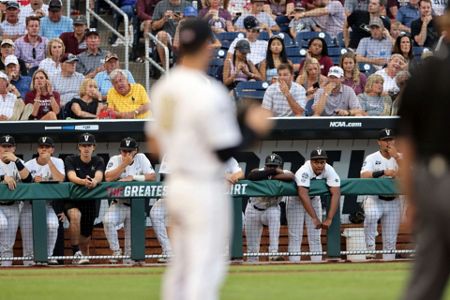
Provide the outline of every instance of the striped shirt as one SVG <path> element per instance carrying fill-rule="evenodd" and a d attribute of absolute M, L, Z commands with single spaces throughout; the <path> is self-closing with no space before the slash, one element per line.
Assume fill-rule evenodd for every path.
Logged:
<path fill-rule="evenodd" d="M 265 92 L 263 100 L 262 107 L 272 111 L 275 117 L 295 116 L 289 104 L 287 99 L 280 90 L 279 84 L 278 82 L 269 86 Z M 290 89 L 290 93 L 297 103 L 304 109 L 306 105 L 306 92 L 304 88 L 300 85 L 294 82 L 292 82 Z"/>

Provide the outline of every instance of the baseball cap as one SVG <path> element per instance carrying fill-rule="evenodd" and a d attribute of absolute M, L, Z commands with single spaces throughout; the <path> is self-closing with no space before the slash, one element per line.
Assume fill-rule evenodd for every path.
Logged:
<path fill-rule="evenodd" d="M 83 133 L 83 134 L 79 136 L 78 141 L 78 145 L 91 145 L 96 144 L 95 136 L 89 133 Z"/>
<path fill-rule="evenodd" d="M 327 153 L 322 149 L 320 148 L 316 148 L 318 149 L 313 150 L 310 155 L 310 159 L 312 160 L 321 159 L 328 159 Z"/>
<path fill-rule="evenodd" d="M 240 51 L 241 53 L 246 54 L 251 53 L 250 45 L 248 41 L 244 39 L 242 39 L 238 41 L 235 46 L 235 49 Z"/>
<path fill-rule="evenodd" d="M 258 29 L 259 27 L 259 23 L 255 16 L 248 16 L 244 18 L 243 23 L 245 29 L 247 30 L 254 29 Z"/>
<path fill-rule="evenodd" d="M 4 146 L 5 145 L 10 145 L 14 146 L 15 144 L 15 140 L 13 136 L 9 135 L 5 135 L 0 137 L 0 145 Z"/>
<path fill-rule="evenodd" d="M 280 166 L 280 168 L 283 164 L 283 161 L 281 157 L 277 154 L 273 153 L 269 155 L 268 155 L 265 160 L 265 165 L 268 166 Z"/>
<path fill-rule="evenodd" d="M 122 139 L 120 143 L 120 150 L 131 150 L 136 149 L 138 148 L 138 144 L 135 139 L 130 137 L 125 137 L 127 138 Z"/>
<path fill-rule="evenodd" d="M 62 4 L 60 0 L 51 0 L 48 5 L 49 6 L 48 10 L 51 11 L 60 11 L 62 8 Z"/>
<path fill-rule="evenodd" d="M 192 54 L 200 50 L 202 46 L 206 44 L 209 40 L 211 42 L 214 40 L 214 36 L 210 26 L 209 26 L 208 22 L 202 19 L 186 19 L 182 24 L 180 28 L 179 35 L 180 55 L 187 54 Z"/>
<path fill-rule="evenodd" d="M 390 139 L 394 139 L 395 137 L 395 132 L 391 129 L 385 128 L 379 131 L 378 139 L 381 140 Z"/>
<path fill-rule="evenodd" d="M 4 72 L 0 71 L 0 79 L 3 79 L 9 82 L 9 78 L 8 77 Z"/>
<path fill-rule="evenodd" d="M 68 63 L 74 62 L 79 60 L 77 56 L 71 53 L 67 53 L 63 55 L 60 60 L 61 63 L 67 62 Z"/>
<path fill-rule="evenodd" d="M 342 78 L 344 76 L 344 72 L 342 68 L 337 66 L 334 66 L 330 68 L 327 76 L 333 76 L 337 78 Z"/>
<path fill-rule="evenodd" d="M 119 58 L 117 54 L 110 52 L 108 52 L 105 57 L 105 62 L 106 62 L 112 59 L 116 59 L 119 60 Z"/>
<path fill-rule="evenodd" d="M 85 37 L 87 37 L 94 34 L 98 36 L 99 36 L 99 34 L 96 28 L 87 28 L 85 32 Z"/>
<path fill-rule="evenodd" d="M 10 39 L 5 39 L 3 40 L 2 41 L 0 46 L 9 45 L 13 46 L 14 48 L 15 46 L 14 42 Z"/>
<path fill-rule="evenodd" d="M 5 59 L 5 66 L 9 66 L 7 65 L 12 64 L 19 65 L 19 62 L 16 56 L 14 55 L 8 55 Z"/>
<path fill-rule="evenodd" d="M 197 17 L 198 15 L 198 11 L 192 6 L 188 6 L 186 7 L 185 7 L 183 11 L 183 15 L 186 17 Z"/>
<path fill-rule="evenodd" d="M 20 9 L 20 7 L 19 3 L 18 3 L 14 1 L 8 1 L 6 4 L 6 9 L 12 8 L 16 9 Z"/>
<path fill-rule="evenodd" d="M 54 147 L 54 142 L 52 138 L 47 136 L 43 136 L 38 139 L 38 145 L 41 146 L 47 146 Z"/>
<path fill-rule="evenodd" d="M 369 22 L 369 27 L 373 27 L 374 26 L 381 28 L 385 27 L 384 26 L 383 23 L 380 18 L 376 17 L 378 18 L 375 18 L 371 19 L 370 24 Z"/>
<path fill-rule="evenodd" d="M 87 21 L 85 17 L 86 16 L 80 15 L 76 17 L 73 20 L 73 24 L 76 25 L 87 25 Z"/>

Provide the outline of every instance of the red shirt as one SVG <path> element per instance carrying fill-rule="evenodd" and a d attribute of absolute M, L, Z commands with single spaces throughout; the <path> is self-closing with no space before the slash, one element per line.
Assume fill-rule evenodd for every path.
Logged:
<path fill-rule="evenodd" d="M 153 13 L 157 3 L 162 0 L 137 0 L 136 7 L 136 9 L 137 15 L 140 21 L 148 20 L 152 20 Z"/>
<path fill-rule="evenodd" d="M 60 105 L 60 95 L 58 92 L 54 92 L 51 96 L 50 94 L 40 96 L 40 107 L 37 116 L 35 117 L 31 115 L 29 119 L 35 119 L 39 120 L 40 119 L 49 112 L 52 111 L 51 102 L 50 98 L 52 96 L 54 97 L 56 102 Z M 34 105 L 34 101 L 36 97 L 36 92 L 37 91 L 33 90 L 29 92 L 28 92 L 25 97 L 25 104 L 30 104 Z"/>
<path fill-rule="evenodd" d="M 333 62 L 330 57 L 326 56 L 322 56 L 319 61 L 321 72 L 322 75 L 327 76 L 328 74 L 329 69 L 333 66 Z M 305 60 L 303 60 L 300 65 L 300 71 L 302 70 L 303 66 Z"/>
<path fill-rule="evenodd" d="M 60 35 L 60 38 L 63 42 L 65 46 L 65 53 L 71 53 L 77 55 L 83 52 L 87 49 L 86 43 L 84 37 L 81 43 L 79 43 L 77 38 L 75 36 L 74 32 L 65 32 Z"/>

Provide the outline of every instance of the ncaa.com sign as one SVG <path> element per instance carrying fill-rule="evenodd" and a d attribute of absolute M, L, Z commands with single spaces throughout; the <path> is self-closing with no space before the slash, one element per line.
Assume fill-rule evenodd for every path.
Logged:
<path fill-rule="evenodd" d="M 329 126 L 331 128 L 361 128 L 362 126 L 362 122 L 355 122 L 337 121 L 330 121 Z"/>

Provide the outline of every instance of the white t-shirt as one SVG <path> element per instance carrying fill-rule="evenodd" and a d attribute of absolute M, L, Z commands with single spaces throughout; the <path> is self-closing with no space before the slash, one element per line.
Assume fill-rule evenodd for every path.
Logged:
<path fill-rule="evenodd" d="M 170 166 L 171 174 L 206 180 L 223 178 L 223 166 L 214 151 L 237 146 L 242 141 L 236 118 L 235 108 L 224 86 L 208 78 L 203 72 L 181 66 L 177 66 L 170 73 L 155 84 L 152 93 L 154 122 L 148 124 L 151 135 L 158 140 L 162 153 L 170 157 Z"/>
<path fill-rule="evenodd" d="M 267 50 L 268 46 L 268 42 L 263 40 L 257 40 L 254 42 L 252 42 L 247 39 L 242 37 L 238 37 L 231 43 L 229 48 L 228 53 L 233 54 L 235 50 L 235 46 L 238 41 L 242 39 L 246 39 L 249 43 L 251 52 L 247 55 L 247 58 L 255 65 L 256 65 L 263 61 L 266 57 Z"/>
<path fill-rule="evenodd" d="M 33 10 L 30 3 L 29 5 L 23 6 L 20 9 L 19 18 L 20 22 L 24 23 L 25 25 L 26 17 L 30 16 L 34 16 L 36 15 Z M 43 4 L 41 8 L 45 15 L 46 17 L 48 14 L 48 6 L 47 4 Z"/>
<path fill-rule="evenodd" d="M 340 177 L 332 166 L 328 164 L 326 164 L 323 172 L 319 175 L 315 174 L 312 168 L 310 159 L 303 164 L 295 174 L 295 179 L 297 186 L 301 187 L 310 188 L 310 183 L 312 179 L 325 179 L 327 186 L 332 187 L 340 187 Z"/>
<path fill-rule="evenodd" d="M 399 90 L 399 88 L 396 83 L 395 78 L 390 77 L 387 73 L 385 68 L 384 68 L 374 73 L 383 77 L 384 81 L 383 86 L 383 92 L 390 92 L 397 93 Z"/>
<path fill-rule="evenodd" d="M 385 170 L 387 169 L 398 170 L 398 165 L 396 160 L 392 157 L 390 159 L 386 159 L 380 152 L 381 151 L 378 151 L 369 155 L 368 155 L 364 161 L 363 166 L 361 170 L 361 173 L 368 171 L 373 172 Z M 381 176 L 384 177 L 388 177 L 386 176 Z"/>
<path fill-rule="evenodd" d="M 0 115 L 4 115 L 8 117 L 8 119 L 12 117 L 14 111 L 14 107 L 16 100 L 17 102 L 17 97 L 13 94 L 8 92 L 5 97 L 2 97 L 0 94 Z"/>
<path fill-rule="evenodd" d="M 142 153 L 137 153 L 134 158 L 134 162 L 126 167 L 119 177 L 119 179 L 125 178 L 130 175 L 139 175 L 154 174 L 155 172 L 150 162 L 146 156 Z M 117 168 L 122 162 L 122 155 L 115 155 L 109 159 L 106 169 L 105 173 L 112 170 Z"/>
<path fill-rule="evenodd" d="M 45 70 L 50 77 L 57 75 L 57 73 L 61 72 L 61 64 L 56 65 L 56 62 L 54 61 L 50 58 L 45 58 L 45 59 L 41 61 L 39 65 L 39 69 L 41 69 Z"/>
<path fill-rule="evenodd" d="M 37 158 L 35 158 L 30 160 L 25 163 L 25 166 L 29 171 L 33 178 L 36 176 L 40 176 L 42 177 L 44 181 L 53 181 L 54 179 L 51 172 L 50 168 L 48 164 L 42 165 L 41 165 L 37 162 Z M 51 161 L 52 161 L 56 168 L 60 173 L 65 174 L 65 168 L 63 160 L 59 158 L 51 157 Z"/>

